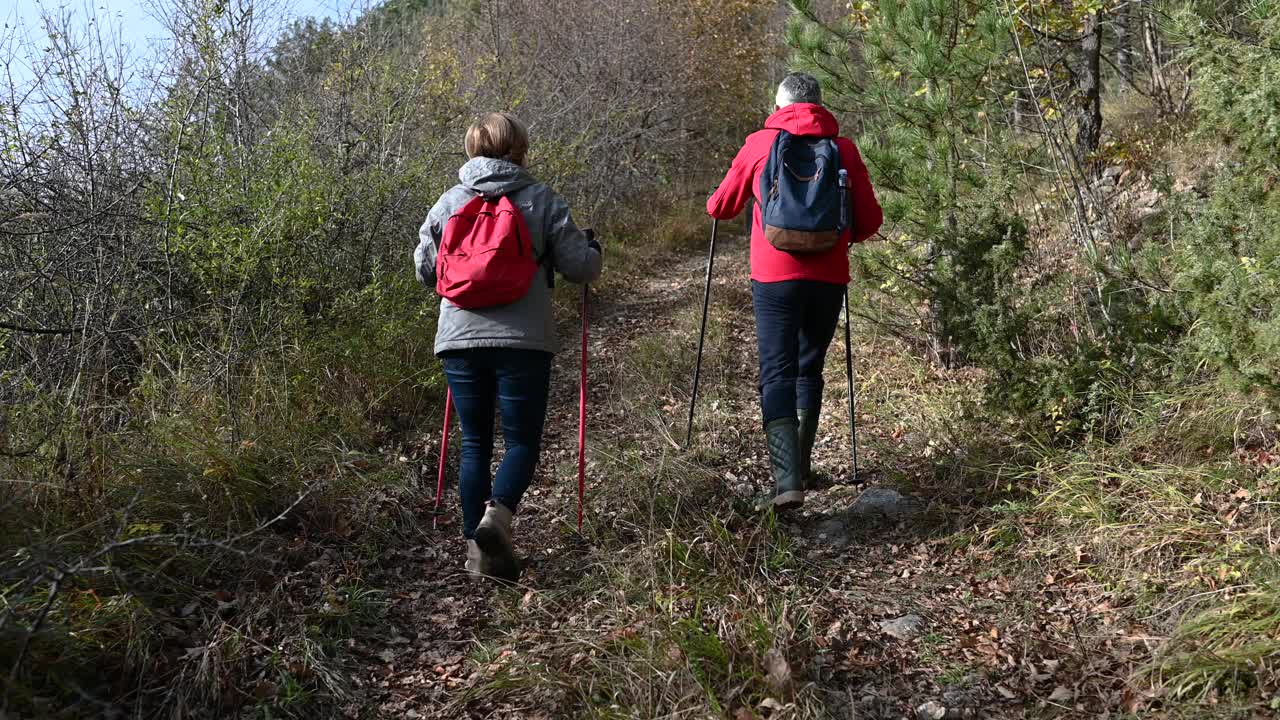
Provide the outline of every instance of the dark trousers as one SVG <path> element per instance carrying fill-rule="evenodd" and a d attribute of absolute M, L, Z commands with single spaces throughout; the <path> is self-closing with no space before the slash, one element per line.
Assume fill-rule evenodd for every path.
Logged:
<path fill-rule="evenodd" d="M 838 322 L 845 286 L 813 281 L 796 280 L 771 283 L 752 282 L 753 303 L 755 314 L 760 366 L 759 383 L 764 422 L 797 416 L 797 408 L 808 409 L 820 406 L 824 386 L 823 371 L 827 351 Z"/>
<path fill-rule="evenodd" d="M 514 512 L 531 482 L 539 456 L 548 400 L 552 355 L 546 352 L 493 348 L 448 351 L 441 355 L 445 372 L 462 429 L 461 462 L 459 490 L 464 522 L 464 536 L 471 539 L 484 513 L 486 501 L 494 500 Z M 495 410 L 501 414 L 505 453 L 491 485 L 490 468 L 494 450 Z"/>

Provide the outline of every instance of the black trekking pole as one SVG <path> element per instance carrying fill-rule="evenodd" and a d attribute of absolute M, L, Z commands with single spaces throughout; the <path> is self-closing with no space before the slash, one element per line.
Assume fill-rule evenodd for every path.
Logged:
<path fill-rule="evenodd" d="M 851 316 L 849 308 L 849 296 L 847 286 L 844 298 L 845 310 L 846 371 L 848 384 L 848 399 L 852 456 L 852 484 L 856 484 L 858 472 L 856 422 L 855 382 L 851 346 Z"/>
<path fill-rule="evenodd" d="M 715 254 L 718 219 L 713 219 L 709 251 L 706 273 L 704 301 L 693 384 L 689 410 L 688 423 L 685 448 L 689 448 L 691 444 L 694 416 L 696 407 L 707 321 L 708 317 L 712 272 Z"/>

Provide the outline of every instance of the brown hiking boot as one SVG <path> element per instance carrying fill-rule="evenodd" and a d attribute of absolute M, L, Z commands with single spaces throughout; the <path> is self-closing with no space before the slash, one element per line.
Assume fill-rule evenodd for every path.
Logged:
<path fill-rule="evenodd" d="M 511 532 L 512 512 L 500 503 L 491 500 L 475 533 L 475 541 L 483 555 L 482 562 L 488 561 L 489 576 L 513 582 L 519 578 L 519 565 L 514 553 L 511 541 Z"/>
<path fill-rule="evenodd" d="M 468 573 L 477 578 L 489 575 L 489 563 L 477 544 L 475 540 L 467 540 L 467 554 L 464 568 Z"/>

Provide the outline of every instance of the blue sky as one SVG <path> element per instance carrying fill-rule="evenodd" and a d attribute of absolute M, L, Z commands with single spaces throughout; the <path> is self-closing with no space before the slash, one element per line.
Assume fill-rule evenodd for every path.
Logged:
<path fill-rule="evenodd" d="M 130 56 L 137 58 L 145 57 L 153 46 L 167 36 L 163 26 L 155 17 L 154 8 L 165 0 L 10 0 L 0 4 L 0 50 L 9 50 L 8 46 L 15 38 L 24 37 L 38 49 L 44 46 L 40 17 L 43 11 L 58 14 L 59 9 L 64 8 L 72 13 L 79 26 L 94 17 L 105 28 L 118 28 L 122 39 L 130 48 Z M 311 16 L 340 18 L 347 15 L 353 5 L 361 5 L 359 0 L 268 0 L 274 6 L 278 4 L 291 18 Z M 24 68 L 18 66 L 19 76 Z"/>

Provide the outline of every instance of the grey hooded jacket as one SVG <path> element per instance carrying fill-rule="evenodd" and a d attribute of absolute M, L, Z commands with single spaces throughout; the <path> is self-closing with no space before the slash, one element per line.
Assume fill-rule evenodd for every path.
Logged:
<path fill-rule="evenodd" d="M 414 254 L 418 280 L 434 289 L 436 284 L 436 261 L 443 230 L 449 218 L 478 193 L 490 197 L 506 196 L 524 215 L 537 257 L 544 258 L 542 270 L 522 299 L 507 305 L 471 310 L 461 309 L 442 297 L 435 343 L 436 355 L 451 350 L 493 347 L 557 352 L 557 345 L 547 270 L 548 266 L 571 282 L 588 283 L 598 278 L 602 268 L 601 253 L 588 245 L 588 237 L 573 223 L 567 203 L 546 185 L 538 182 L 522 167 L 506 160 L 478 157 L 468 160 L 459 171 L 460 183 L 445 193 L 430 211 L 419 233 L 420 240 Z"/>

